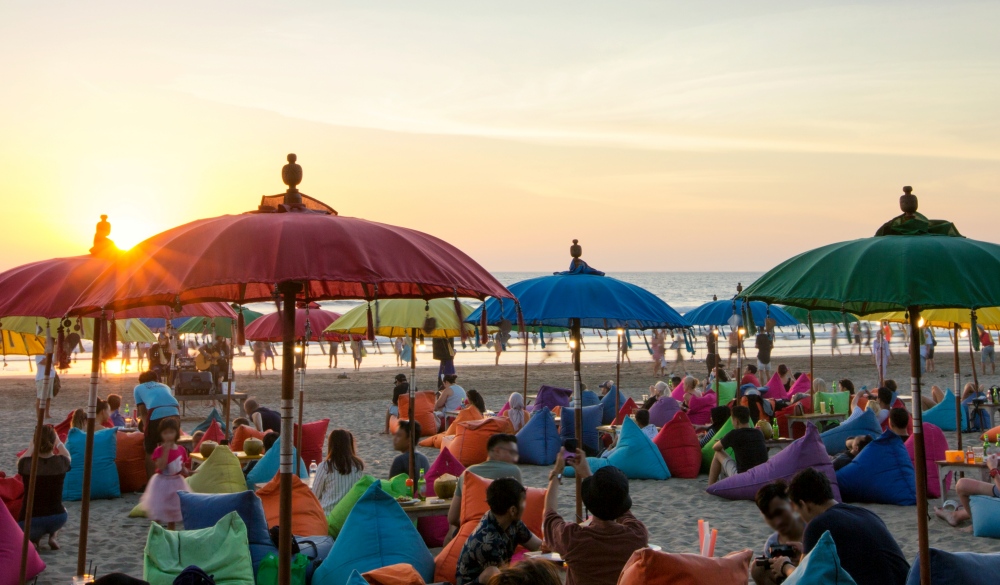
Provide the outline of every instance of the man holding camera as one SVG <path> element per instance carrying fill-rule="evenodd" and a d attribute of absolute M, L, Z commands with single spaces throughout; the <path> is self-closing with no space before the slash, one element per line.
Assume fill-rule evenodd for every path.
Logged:
<path fill-rule="evenodd" d="M 756 585 L 775 585 L 782 580 L 776 580 L 772 574 L 770 560 L 779 557 L 787 557 L 793 565 L 797 566 L 800 559 L 805 523 L 798 514 L 793 511 L 788 496 L 786 483 L 780 480 L 760 488 L 755 497 L 755 502 L 769 527 L 775 531 L 767 540 L 764 546 L 763 557 L 757 559 L 751 569 L 751 575 Z"/>

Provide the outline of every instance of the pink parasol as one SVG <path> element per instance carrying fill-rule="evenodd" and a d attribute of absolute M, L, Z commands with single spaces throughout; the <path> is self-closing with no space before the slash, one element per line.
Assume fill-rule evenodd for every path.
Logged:
<path fill-rule="evenodd" d="M 317 340 L 338 342 L 351 340 L 351 336 L 332 332 L 323 331 L 342 315 L 319 308 L 297 308 L 295 314 L 295 332 L 294 337 L 296 341 L 306 339 L 306 324 L 308 320 L 309 330 L 308 341 Z M 277 313 L 271 313 L 257 319 L 246 328 L 246 339 L 253 341 L 260 341 L 281 342 L 283 338 L 281 314 Z M 360 335 L 355 335 L 354 339 L 361 339 Z"/>

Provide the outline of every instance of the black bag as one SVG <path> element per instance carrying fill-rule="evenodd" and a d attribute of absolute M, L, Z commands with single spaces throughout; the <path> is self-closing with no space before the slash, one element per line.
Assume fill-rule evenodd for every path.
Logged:
<path fill-rule="evenodd" d="M 280 534 L 280 526 L 274 526 L 269 529 L 269 535 L 273 544 L 276 548 L 280 548 L 279 542 Z M 300 550 L 298 542 L 293 535 L 291 546 L 291 551 L 293 556 L 300 553 Z"/>
<path fill-rule="evenodd" d="M 173 585 L 215 585 L 214 576 L 206 574 L 201 568 L 192 565 L 185 568 L 173 581 Z"/>
<path fill-rule="evenodd" d="M 205 395 L 209 394 L 214 386 L 211 372 L 203 371 L 196 371 L 180 370 L 177 379 L 175 386 L 175 395 L 181 396 L 198 395 Z"/>

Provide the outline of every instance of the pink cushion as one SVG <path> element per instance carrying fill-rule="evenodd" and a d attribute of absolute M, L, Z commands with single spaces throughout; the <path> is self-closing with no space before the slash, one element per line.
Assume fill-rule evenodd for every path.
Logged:
<path fill-rule="evenodd" d="M 925 447 L 925 455 L 927 471 L 927 492 L 932 499 L 941 497 L 940 488 L 940 478 L 936 461 L 943 461 L 945 457 L 945 451 L 949 449 L 948 443 L 944 433 L 939 427 L 930 423 L 924 423 L 923 427 Z M 912 434 L 905 443 L 911 461 L 915 466 L 914 443 L 914 438 Z M 945 490 L 950 486 L 950 477 L 946 477 Z"/>
<path fill-rule="evenodd" d="M 298 446 L 298 423 L 294 425 L 294 435 L 293 440 L 296 448 L 300 454 L 303 461 L 308 465 L 314 460 L 318 463 L 323 461 L 323 448 L 330 419 L 324 419 L 317 421 L 302 424 L 302 446 Z"/>
<path fill-rule="evenodd" d="M 776 399 L 787 400 L 789 395 L 780 379 L 779 375 L 776 372 L 767 383 L 768 391 L 765 396 L 766 399 L 772 400 Z"/>
<path fill-rule="evenodd" d="M 22 542 L 24 533 L 6 507 L 0 505 L 0 568 L 0 585 L 16 585 L 19 581 L 19 576 Z M 42 572 L 46 567 L 35 548 L 29 545 L 28 553 L 26 577 L 29 581 Z"/>
<path fill-rule="evenodd" d="M 442 449 L 440 453 L 425 474 L 425 496 L 430 497 L 436 496 L 434 489 L 434 483 L 441 475 L 448 474 L 460 477 L 465 468 L 448 449 Z M 419 517 L 417 525 L 418 531 L 423 538 L 425 543 L 429 548 L 441 547 L 449 527 L 447 516 Z"/>
<path fill-rule="evenodd" d="M 689 400 L 687 415 L 691 422 L 696 425 L 711 424 L 711 409 L 717 406 L 717 399 L 716 395 L 712 390 L 699 397 L 693 397 Z"/>
<path fill-rule="evenodd" d="M 682 401 L 684 396 L 684 385 L 683 380 L 671 391 L 670 396 L 678 401 Z"/>

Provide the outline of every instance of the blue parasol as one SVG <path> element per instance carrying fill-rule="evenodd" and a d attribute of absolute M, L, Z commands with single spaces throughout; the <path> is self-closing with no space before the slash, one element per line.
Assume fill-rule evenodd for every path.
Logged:
<path fill-rule="evenodd" d="M 730 320 L 734 314 L 743 315 L 743 300 L 719 300 L 706 303 L 688 312 L 684 316 L 692 325 L 715 326 L 730 325 Z M 794 326 L 801 324 L 795 318 L 784 309 L 776 305 L 768 305 L 761 301 L 750 301 L 750 308 L 754 323 L 758 326 L 763 326 L 767 317 L 774 319 L 777 327 Z"/>

